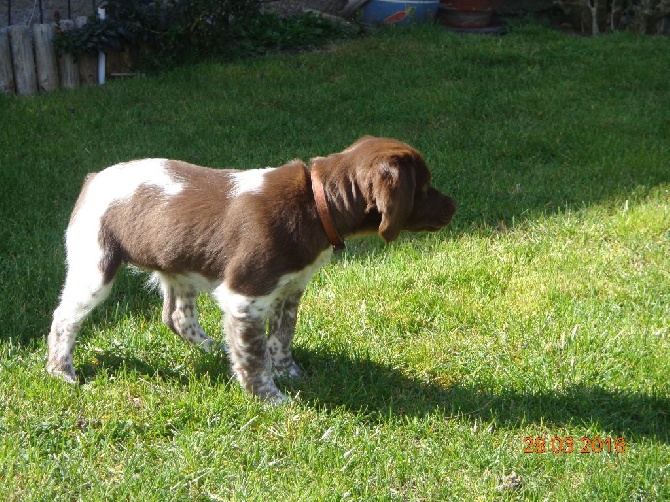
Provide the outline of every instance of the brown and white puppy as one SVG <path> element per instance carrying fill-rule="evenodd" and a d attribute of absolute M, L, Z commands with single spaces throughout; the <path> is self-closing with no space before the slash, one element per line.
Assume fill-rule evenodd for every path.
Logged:
<path fill-rule="evenodd" d="M 84 318 L 109 295 L 117 270 L 123 263 L 150 270 L 163 295 L 163 320 L 177 335 L 209 352 L 215 344 L 197 322 L 196 298 L 200 291 L 211 292 L 225 314 L 224 328 L 233 369 L 242 387 L 262 398 L 280 402 L 285 398 L 273 381 L 273 373 L 294 376 L 301 374 L 291 354 L 299 301 L 309 280 L 330 258 L 334 248 L 343 247 L 342 238 L 376 231 L 386 243 L 395 240 L 401 231 L 437 231 L 449 223 L 456 209 L 455 201 L 430 186 L 430 171 L 418 151 L 397 140 L 365 136 L 340 153 L 313 159 L 309 166 L 297 159 L 280 167 L 245 171 L 211 169 L 173 160 L 145 159 L 115 165 L 87 177 L 70 219 L 66 234 L 67 276 L 48 339 L 47 371 L 74 384 L 73 350 L 77 333 Z"/>

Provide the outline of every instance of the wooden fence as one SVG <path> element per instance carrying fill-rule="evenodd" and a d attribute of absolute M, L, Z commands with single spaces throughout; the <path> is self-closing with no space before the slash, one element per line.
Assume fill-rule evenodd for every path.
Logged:
<path fill-rule="evenodd" d="M 98 56 L 82 56 L 78 61 L 68 54 L 57 56 L 53 43 L 56 32 L 56 24 L 51 24 L 36 24 L 31 26 L 15 25 L 0 30 L 0 92 L 28 95 L 60 88 L 74 88 L 81 85 L 98 83 Z M 61 21 L 59 28 L 65 30 L 84 25 L 88 21 L 84 15 L 73 21 Z"/>

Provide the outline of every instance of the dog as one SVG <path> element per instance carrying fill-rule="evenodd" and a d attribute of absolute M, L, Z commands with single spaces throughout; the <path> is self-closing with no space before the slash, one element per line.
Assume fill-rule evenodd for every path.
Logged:
<path fill-rule="evenodd" d="M 176 335 L 208 352 L 216 346 L 197 321 L 196 297 L 202 290 L 211 293 L 224 313 L 224 330 L 233 372 L 244 389 L 266 401 L 281 402 L 287 398 L 275 385 L 274 376 L 298 377 L 302 374 L 291 353 L 300 299 L 311 277 L 343 247 L 345 238 L 376 232 L 387 243 L 396 239 L 402 231 L 438 231 L 450 223 L 457 207 L 456 201 L 431 186 L 431 175 L 421 154 L 409 145 L 393 139 L 364 136 L 342 152 L 312 159 L 309 165 L 297 159 L 279 167 L 253 170 L 212 169 L 174 160 L 144 159 L 118 164 L 87 176 L 70 218 L 66 234 L 67 274 L 48 338 L 47 372 L 76 384 L 73 357 L 76 336 L 85 317 L 109 295 L 119 266 L 126 264 L 153 272 L 152 279 L 160 288 L 163 299 L 162 320 Z"/>

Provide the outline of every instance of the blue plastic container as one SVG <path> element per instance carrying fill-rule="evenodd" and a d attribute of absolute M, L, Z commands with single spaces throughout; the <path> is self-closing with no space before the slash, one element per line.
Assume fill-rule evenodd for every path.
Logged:
<path fill-rule="evenodd" d="M 432 21 L 435 17 L 440 5 L 440 0 L 371 0 L 362 7 L 361 22 L 365 24 L 382 25 L 406 25 Z"/>

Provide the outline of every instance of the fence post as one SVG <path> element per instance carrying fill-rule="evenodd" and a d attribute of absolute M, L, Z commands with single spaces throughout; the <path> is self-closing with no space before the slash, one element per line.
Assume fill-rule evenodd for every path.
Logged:
<path fill-rule="evenodd" d="M 0 92 L 9 93 L 14 93 L 15 91 L 14 77 L 11 62 L 11 54 L 7 29 L 0 29 Z"/>
<path fill-rule="evenodd" d="M 54 45 L 54 41 L 55 29 L 53 24 L 34 24 L 33 31 L 36 63 L 39 91 L 52 91 L 58 88 L 58 72 L 56 55 Z"/>
<path fill-rule="evenodd" d="M 79 86 L 79 70 L 72 55 L 67 53 L 59 56 L 59 64 L 61 84 L 63 88 L 74 88 Z M 60 21 L 59 27 L 63 31 L 68 31 L 74 27 L 74 22 L 71 20 Z"/>
<path fill-rule="evenodd" d="M 97 56 L 93 56 L 88 54 L 84 54 L 79 57 L 79 70 L 80 82 L 83 84 L 88 84 L 93 85 L 97 84 L 98 75 L 97 74 L 98 69 Z M 77 28 L 80 28 L 89 22 L 87 16 L 78 16 L 75 23 Z"/>
<path fill-rule="evenodd" d="M 37 91 L 37 79 L 35 67 L 35 59 L 33 51 L 33 43 L 30 27 L 21 25 L 9 26 L 8 31 L 11 50 L 16 89 L 19 94 L 26 95 L 35 94 Z"/>

